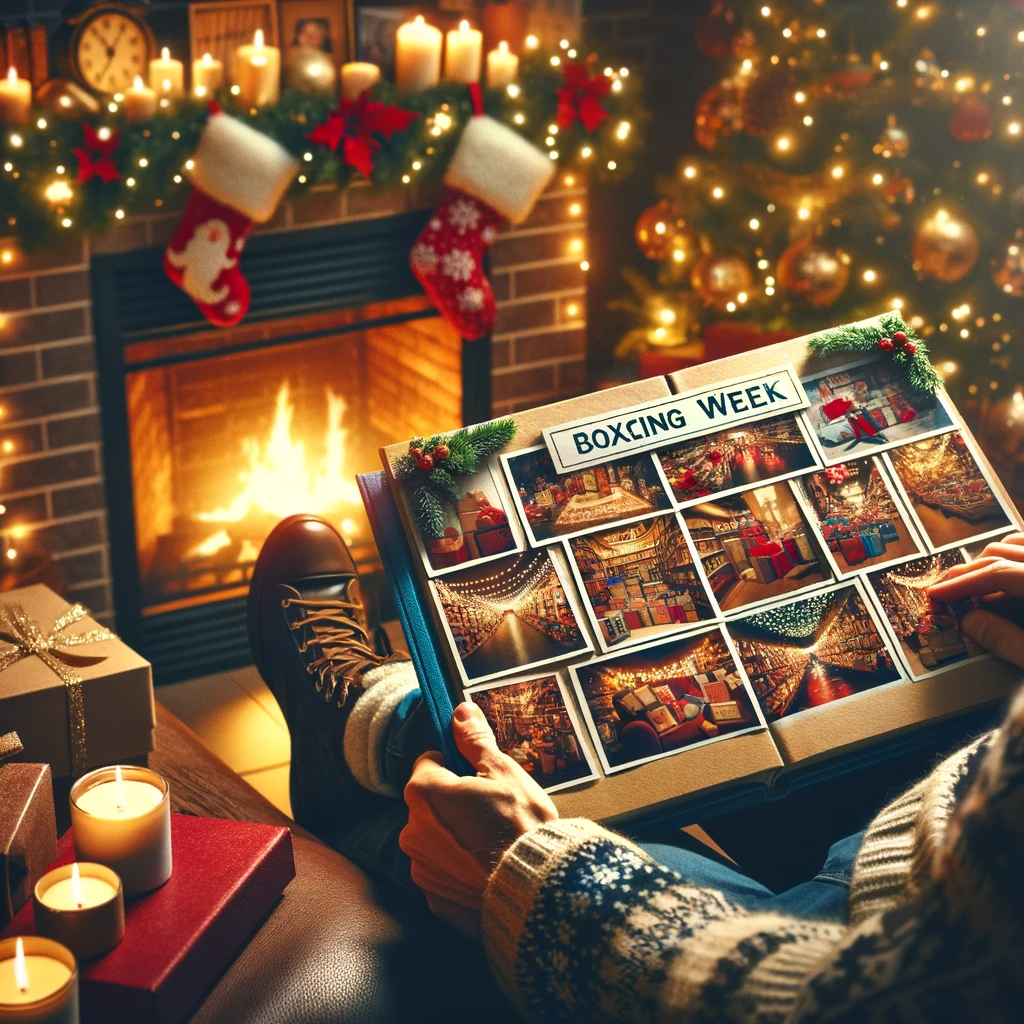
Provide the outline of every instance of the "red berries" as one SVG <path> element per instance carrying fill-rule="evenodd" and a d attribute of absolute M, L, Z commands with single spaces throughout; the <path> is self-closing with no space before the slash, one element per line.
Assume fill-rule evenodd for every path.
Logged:
<path fill-rule="evenodd" d="M 410 457 L 416 460 L 420 459 L 424 455 L 422 448 L 413 446 L 414 447 L 410 447 L 408 453 Z"/>
<path fill-rule="evenodd" d="M 431 471 L 434 467 L 434 458 L 429 454 L 421 454 L 417 459 L 417 464 L 419 469 L 425 472 Z"/>
<path fill-rule="evenodd" d="M 448 458 L 450 451 L 448 446 L 444 444 L 437 444 L 433 450 L 433 457 L 435 461 L 442 461 Z"/>
<path fill-rule="evenodd" d="M 884 337 L 878 342 L 878 348 L 885 352 L 890 352 L 899 351 L 904 353 L 909 356 L 913 356 L 916 352 L 917 346 L 914 342 L 910 341 L 907 334 L 901 330 L 893 333 L 892 338 Z"/>
<path fill-rule="evenodd" d="M 892 339 L 896 345 L 902 347 L 906 345 L 909 339 L 905 332 L 899 331 L 893 334 Z"/>
<path fill-rule="evenodd" d="M 915 342 L 907 341 L 903 347 L 903 351 L 907 354 L 913 356 L 917 349 Z"/>
<path fill-rule="evenodd" d="M 895 347 L 894 340 L 886 337 L 883 337 L 878 343 L 879 349 L 885 352 L 892 352 Z"/>

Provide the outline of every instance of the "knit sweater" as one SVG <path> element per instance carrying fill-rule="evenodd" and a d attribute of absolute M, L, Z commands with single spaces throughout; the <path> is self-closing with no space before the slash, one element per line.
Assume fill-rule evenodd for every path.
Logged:
<path fill-rule="evenodd" d="M 484 939 L 495 975 L 530 1020 L 556 1022 L 753 1021 L 775 1024 L 815 1021 L 919 1022 L 1020 1020 L 1024 998 L 1024 784 L 1024 693 L 1020 694 L 1002 728 L 948 759 L 872 821 L 856 861 L 851 885 L 849 926 L 739 908 L 718 891 L 694 887 L 624 838 L 585 819 L 554 820 L 525 834 L 507 851 L 490 879 L 484 902 Z"/>

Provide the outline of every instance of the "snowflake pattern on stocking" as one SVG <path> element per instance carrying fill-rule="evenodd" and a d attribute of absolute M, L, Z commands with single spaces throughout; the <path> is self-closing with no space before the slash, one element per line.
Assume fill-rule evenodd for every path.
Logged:
<path fill-rule="evenodd" d="M 467 287 L 460 292 L 457 297 L 458 304 L 461 309 L 469 311 L 477 311 L 483 308 L 485 297 L 483 289 L 479 288 Z"/>
<path fill-rule="evenodd" d="M 476 267 L 476 262 L 470 252 L 464 250 L 454 249 L 441 256 L 441 273 L 457 281 L 469 281 Z"/>
<path fill-rule="evenodd" d="M 413 270 L 418 273 L 433 273 L 438 265 L 438 254 L 430 245 L 419 243 L 414 245 L 410 253 L 410 260 Z"/>
<path fill-rule="evenodd" d="M 467 197 L 458 199 L 452 203 L 448 211 L 448 221 L 460 234 L 464 234 L 468 230 L 475 230 L 479 224 L 481 213 L 475 201 Z"/>

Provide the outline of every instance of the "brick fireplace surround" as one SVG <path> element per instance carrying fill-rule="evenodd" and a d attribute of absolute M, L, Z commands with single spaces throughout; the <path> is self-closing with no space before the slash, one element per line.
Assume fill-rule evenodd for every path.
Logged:
<path fill-rule="evenodd" d="M 91 256 L 163 244 L 179 219 L 174 215 L 130 219 L 103 237 L 70 244 L 60 250 L 27 256 L 0 241 L 0 248 L 13 250 L 15 259 L 0 269 L 0 431 L 15 442 L 15 452 L 0 458 L 0 499 L 7 507 L 6 525 L 26 527 L 33 543 L 59 560 L 67 580 L 66 597 L 83 602 L 102 622 L 117 624 L 111 585 L 101 430 L 89 270 Z M 586 236 L 586 190 L 570 177 L 558 177 L 525 224 L 502 233 L 491 249 L 492 279 L 499 307 L 492 354 L 493 416 L 579 394 L 585 386 L 586 304 L 585 274 L 581 268 Z M 298 204 L 286 203 L 260 232 L 280 232 L 374 218 L 430 206 L 437 196 L 406 189 L 390 191 L 356 188 L 316 191 Z"/>

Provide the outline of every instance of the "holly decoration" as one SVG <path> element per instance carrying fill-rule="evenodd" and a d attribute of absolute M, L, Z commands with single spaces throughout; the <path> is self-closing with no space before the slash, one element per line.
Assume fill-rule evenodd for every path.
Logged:
<path fill-rule="evenodd" d="M 417 438 L 411 442 L 407 453 L 394 461 L 393 468 L 397 479 L 405 490 L 408 504 L 421 535 L 426 540 L 442 539 L 449 524 L 452 505 L 463 497 L 463 491 L 455 478 L 469 476 L 476 472 L 482 462 L 508 445 L 516 434 L 516 423 L 511 419 L 501 419 L 469 428 L 464 428 L 450 435 L 436 435 L 427 439 Z"/>
<path fill-rule="evenodd" d="M 850 477 L 851 473 L 847 465 L 840 464 L 826 469 L 826 477 L 829 483 L 835 485 L 839 485 L 845 482 Z"/>
<path fill-rule="evenodd" d="M 330 112 L 326 122 L 316 127 L 308 136 L 311 141 L 335 153 L 341 144 L 343 160 L 369 179 L 374 171 L 373 154 L 381 145 L 375 136 L 380 135 L 387 141 L 396 133 L 404 130 L 419 117 L 418 113 L 383 103 L 370 101 L 368 89 L 356 100 L 342 99 L 340 109 Z"/>
<path fill-rule="evenodd" d="M 558 102 L 556 122 L 560 130 L 568 130 L 578 118 L 588 133 L 592 132 L 610 115 L 600 102 L 608 93 L 612 84 L 612 78 L 602 74 L 590 76 L 586 64 L 582 62 L 574 63 L 568 62 L 563 64 L 564 86 L 557 90 Z"/>
<path fill-rule="evenodd" d="M 78 162 L 77 182 L 84 183 L 95 177 L 106 183 L 122 178 L 112 157 L 120 142 L 120 131 L 108 132 L 105 138 L 100 136 L 100 132 L 84 121 L 82 125 L 84 142 L 83 147 L 72 150 Z"/>

